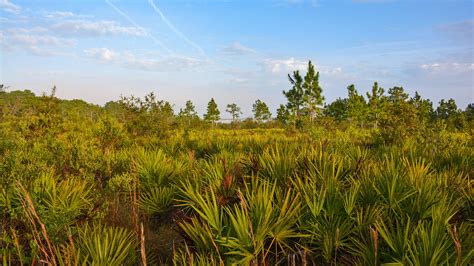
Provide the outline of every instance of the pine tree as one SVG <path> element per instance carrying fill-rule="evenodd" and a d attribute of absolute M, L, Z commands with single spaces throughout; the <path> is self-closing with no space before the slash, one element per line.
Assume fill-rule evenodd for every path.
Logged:
<path fill-rule="evenodd" d="M 266 121 L 270 119 L 271 118 L 271 114 L 268 107 L 265 102 L 264 102 L 259 99 L 255 101 L 254 105 L 253 103 L 253 108 L 252 110 L 254 114 L 254 118 L 259 122 Z"/>
<path fill-rule="evenodd" d="M 195 107 L 191 100 L 186 101 L 185 107 L 183 110 L 181 107 L 178 117 L 182 120 L 189 126 L 190 126 L 192 121 L 194 120 L 198 120 L 199 118 L 196 111 L 195 112 Z"/>
<path fill-rule="evenodd" d="M 436 118 L 444 120 L 449 128 L 454 129 L 460 130 L 464 128 L 466 123 L 465 117 L 464 114 L 457 106 L 454 99 L 450 99 L 446 102 L 443 98 L 439 103 L 439 105 L 436 111 Z"/>
<path fill-rule="evenodd" d="M 349 119 L 355 122 L 360 126 L 363 126 L 365 121 L 366 121 L 367 111 L 367 104 L 365 98 L 361 95 L 359 95 L 354 85 L 352 84 L 347 87 L 348 92 L 348 96 L 347 107 L 348 108 L 347 115 Z"/>
<path fill-rule="evenodd" d="M 367 93 L 368 103 L 369 109 L 368 116 L 369 114 L 369 119 L 373 124 L 374 128 L 378 128 L 378 123 L 383 113 L 384 98 L 383 93 L 384 95 L 384 89 L 380 87 L 379 87 L 377 82 L 374 82 L 371 93 Z"/>
<path fill-rule="evenodd" d="M 333 118 L 337 121 L 339 122 L 343 121 L 347 119 L 348 113 L 348 100 L 339 98 L 333 102 L 325 107 L 324 112 L 325 115 Z"/>
<path fill-rule="evenodd" d="M 449 101 L 445 101 L 443 98 L 439 103 L 439 105 L 436 110 L 436 114 L 437 118 L 443 119 L 447 119 L 451 117 L 456 113 L 458 112 L 458 108 L 454 100 L 452 99 L 447 100 Z"/>
<path fill-rule="evenodd" d="M 296 123 L 300 120 L 300 116 L 302 115 L 302 108 L 304 104 L 304 91 L 302 86 L 303 84 L 303 79 L 300 74 L 298 70 L 293 72 L 293 77 L 288 74 L 288 78 L 292 87 L 289 91 L 283 91 L 283 94 L 286 96 L 287 100 L 286 108 L 285 108 L 288 113 L 288 118 L 292 120 L 294 127 L 296 127 Z"/>
<path fill-rule="evenodd" d="M 240 114 L 242 114 L 241 109 L 240 107 L 239 107 L 234 103 L 230 104 L 228 104 L 227 107 L 226 112 L 230 113 L 232 116 L 232 120 L 234 121 L 240 117 Z"/>
<path fill-rule="evenodd" d="M 418 131 L 419 127 L 419 123 L 415 107 L 408 101 L 409 95 L 404 91 L 403 87 L 393 87 L 388 90 L 388 95 L 386 104 L 384 107 L 384 116 L 379 121 L 381 135 L 384 141 L 388 143 L 402 143 L 407 137 L 414 136 Z"/>
<path fill-rule="evenodd" d="M 403 87 L 393 87 L 388 90 L 388 100 L 393 103 L 398 103 L 403 102 L 408 100 L 409 96 L 404 90 Z"/>
<path fill-rule="evenodd" d="M 319 83 L 319 72 L 315 72 L 314 65 L 309 60 L 307 72 L 304 78 L 304 80 L 298 70 L 294 71 L 292 76 L 288 73 L 288 78 L 292 87 L 289 91 L 283 91 L 283 93 L 287 99 L 287 103 L 286 108 L 289 113 L 290 117 L 293 122 L 294 127 L 296 127 L 297 122 L 300 122 L 303 115 L 307 115 L 311 121 L 320 112 L 320 108 L 323 104 L 324 98 L 322 95 L 322 89 Z"/>
<path fill-rule="evenodd" d="M 280 104 L 279 108 L 277 110 L 277 114 L 276 119 L 283 124 L 287 124 L 290 115 L 288 110 L 286 106 L 282 104 Z"/>
<path fill-rule="evenodd" d="M 204 114 L 204 119 L 213 123 L 214 123 L 220 119 L 220 112 L 218 109 L 218 107 L 213 97 L 211 99 L 208 104 L 206 114 Z"/>
<path fill-rule="evenodd" d="M 180 117 L 185 117 L 191 119 L 197 118 L 198 116 L 196 110 L 195 112 L 195 107 L 192 102 L 193 101 L 190 100 L 186 101 L 185 107 L 184 109 L 180 109 L 179 116 Z"/>
<path fill-rule="evenodd" d="M 319 72 L 315 72 L 314 66 L 310 60 L 308 66 L 307 72 L 304 78 L 304 82 L 302 86 L 304 90 L 304 94 L 303 98 L 306 112 L 312 122 L 314 117 L 320 113 L 320 108 L 323 104 L 324 98 L 322 95 L 322 89 L 319 83 Z"/>
<path fill-rule="evenodd" d="M 174 116 L 174 111 L 172 105 L 167 101 L 166 100 L 161 108 L 161 111 L 163 115 L 168 116 Z"/>
<path fill-rule="evenodd" d="M 409 102 L 413 105 L 416 110 L 416 113 L 418 117 L 420 123 L 424 125 L 430 121 L 433 118 L 434 114 L 433 106 L 432 102 L 428 99 L 423 99 L 418 92 L 415 92 L 415 96 L 411 98 Z"/>
<path fill-rule="evenodd" d="M 469 103 L 464 112 L 464 114 L 466 118 L 469 122 L 474 121 L 474 103 Z"/>

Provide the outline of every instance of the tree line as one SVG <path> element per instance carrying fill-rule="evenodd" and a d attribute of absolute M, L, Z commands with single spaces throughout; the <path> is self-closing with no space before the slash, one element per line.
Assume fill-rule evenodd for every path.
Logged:
<path fill-rule="evenodd" d="M 412 97 L 401 87 L 396 86 L 385 90 L 375 81 L 371 90 L 364 95 L 358 92 L 357 88 L 352 84 L 347 87 L 347 96 L 325 104 L 322 87 L 319 82 L 319 74 L 310 60 L 306 72 L 303 76 L 298 69 L 288 75 L 290 89 L 281 91 L 286 99 L 286 103 L 280 104 L 274 117 L 266 103 L 258 98 L 252 105 L 253 120 L 239 121 L 242 114 L 241 108 L 235 103 L 227 104 L 225 111 L 232 116 L 232 126 L 238 126 L 244 124 L 252 126 L 266 126 L 289 127 L 295 130 L 309 128 L 314 125 L 346 127 L 350 126 L 375 130 L 386 140 L 402 139 L 406 136 L 412 136 L 428 130 L 470 131 L 474 122 L 474 104 L 470 103 L 464 111 L 458 108 L 454 99 L 440 101 L 435 109 L 431 100 L 423 98 L 417 91 Z M 143 135 L 153 132 L 162 132 L 180 125 L 189 128 L 200 126 L 207 124 L 216 126 L 221 118 L 221 112 L 214 98 L 208 102 L 206 113 L 200 118 L 192 101 L 188 100 L 183 108 L 175 114 L 171 103 L 157 98 L 155 94 L 151 92 L 143 98 L 133 96 L 121 97 L 119 101 L 111 101 L 105 104 L 104 109 L 121 122 L 133 133 L 137 135 Z M 0 88 L 0 94 L 7 94 L 3 84 Z M 57 88 L 53 88 L 53 97 Z"/>
<path fill-rule="evenodd" d="M 329 104 L 324 104 L 323 90 L 319 82 L 319 74 L 310 60 L 304 77 L 298 69 L 287 76 L 291 86 L 289 90 L 284 90 L 283 94 L 286 98 L 287 102 L 278 107 L 274 120 L 267 104 L 260 99 L 256 100 L 252 106 L 253 119 L 259 123 L 275 121 L 282 125 L 290 126 L 295 129 L 302 128 L 318 122 L 331 120 L 337 123 L 348 124 L 363 128 L 383 129 L 396 135 L 399 130 L 398 134 L 407 134 L 420 128 L 433 124 L 452 130 L 463 130 L 471 128 L 474 115 L 474 104 L 470 103 L 464 111 L 458 108 L 454 99 L 440 101 L 438 107 L 435 109 L 431 100 L 423 98 L 417 91 L 412 98 L 402 87 L 397 86 L 386 90 L 379 86 L 378 82 L 374 82 L 371 90 L 364 95 L 358 92 L 354 84 L 347 86 L 347 97 L 337 99 Z M 221 113 L 214 98 L 210 98 L 206 112 L 203 116 L 203 120 L 215 125 L 221 118 Z M 200 120 L 192 101 L 188 100 L 184 108 L 181 108 L 177 115 L 179 119 L 185 120 L 189 126 L 193 120 Z M 234 103 L 229 103 L 225 111 L 231 115 L 233 123 L 237 123 L 242 113 L 240 107 Z M 133 97 L 122 97 L 121 102 L 130 107 L 131 102 L 138 106 L 142 105 Z M 163 105 L 163 112 L 172 114 L 171 105 L 167 102 L 157 102 L 158 106 Z M 145 103 L 154 99 L 153 93 L 145 97 Z"/>

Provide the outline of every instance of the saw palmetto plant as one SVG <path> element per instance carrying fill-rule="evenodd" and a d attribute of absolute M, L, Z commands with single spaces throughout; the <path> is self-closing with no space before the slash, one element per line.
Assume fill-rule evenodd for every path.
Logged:
<path fill-rule="evenodd" d="M 185 133 L 177 131 L 165 139 L 149 137 L 121 143 L 117 140 L 108 149 L 106 158 L 98 152 L 87 155 L 90 149 L 102 149 L 102 143 L 93 141 L 94 131 L 82 133 L 92 146 L 77 146 L 71 155 L 66 139 L 33 140 L 33 145 L 18 144 L 0 164 L 2 180 L 0 190 L 1 239 L 0 254 L 2 262 L 7 265 L 47 263 L 58 265 L 134 265 L 138 264 L 213 265 L 466 265 L 473 262 L 472 218 L 473 214 L 472 164 L 473 149 L 469 149 L 470 143 L 456 138 L 445 140 L 446 150 L 435 149 L 429 144 L 413 141 L 395 145 L 370 143 L 369 131 L 358 134 L 352 128 L 332 135 L 323 130 L 308 132 L 285 131 L 280 129 L 255 129 L 225 130 L 213 128 L 193 130 Z M 55 158 L 69 158 L 67 162 L 50 164 L 53 157 L 44 150 L 52 144 L 58 153 Z"/>

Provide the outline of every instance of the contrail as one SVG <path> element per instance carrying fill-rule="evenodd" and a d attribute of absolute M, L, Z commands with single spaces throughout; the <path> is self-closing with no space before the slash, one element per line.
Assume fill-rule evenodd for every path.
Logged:
<path fill-rule="evenodd" d="M 136 27 L 144 31 L 151 39 L 165 50 L 171 55 L 174 55 L 175 53 L 165 45 L 153 35 L 145 29 L 139 25 L 126 14 L 116 6 L 109 1 L 110 0 L 105 0 L 106 3 L 129 22 Z"/>
<path fill-rule="evenodd" d="M 164 23 L 181 38 L 186 42 L 193 47 L 198 50 L 201 55 L 205 56 L 205 54 L 202 48 L 198 45 L 185 36 L 185 35 L 176 28 L 174 26 L 164 15 L 161 10 L 157 7 L 153 1 L 154 0 L 148 0 L 149 4 L 151 5 L 155 12 L 159 14 Z"/>

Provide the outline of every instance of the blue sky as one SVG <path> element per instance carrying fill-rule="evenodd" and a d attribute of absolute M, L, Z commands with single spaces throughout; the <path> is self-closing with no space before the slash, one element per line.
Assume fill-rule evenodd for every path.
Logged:
<path fill-rule="evenodd" d="M 176 111 L 183 106 L 186 100 L 191 99 L 202 114 L 211 96 L 215 98 L 223 114 L 226 104 L 234 102 L 241 106 L 245 116 L 251 115 L 251 105 L 257 98 L 267 102 L 273 111 L 285 100 L 281 92 L 289 88 L 286 75 L 296 69 L 305 70 L 308 60 L 312 60 L 320 72 L 320 79 L 327 102 L 347 95 L 346 87 L 353 82 L 359 91 L 365 93 L 375 80 L 386 89 L 395 86 L 403 86 L 411 95 L 416 91 L 437 103 L 441 98 L 454 98 L 461 108 L 474 101 L 474 1 L 438 0 L 237 0 L 162 0 L 51 1 L 0 0 L 0 82 L 14 89 L 29 89 L 37 93 L 46 92 L 55 84 L 58 89 L 57 95 L 62 98 L 78 98 L 99 104 L 118 99 L 120 95 L 142 96 L 153 90 L 160 98 L 173 102 Z"/>

